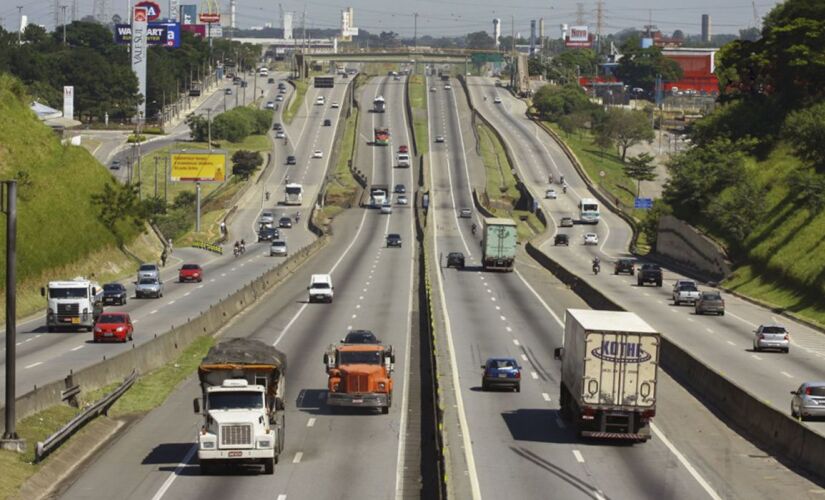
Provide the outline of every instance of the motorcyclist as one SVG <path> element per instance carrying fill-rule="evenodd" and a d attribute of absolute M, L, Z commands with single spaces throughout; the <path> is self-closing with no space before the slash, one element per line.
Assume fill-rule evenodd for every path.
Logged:
<path fill-rule="evenodd" d="M 245 241 L 243 238 L 240 242 L 240 252 L 243 253 L 245 252 Z"/>
<path fill-rule="evenodd" d="M 474 236 L 476 233 L 477 228 L 476 223 L 472 223 L 471 227 L 471 231 Z"/>
<path fill-rule="evenodd" d="M 592 262 L 592 266 L 594 274 L 598 274 L 600 270 L 600 261 L 599 257 L 595 257 Z"/>
<path fill-rule="evenodd" d="M 549 184 L 553 184 L 553 176 L 551 173 L 548 178 L 548 180 Z"/>
<path fill-rule="evenodd" d="M 268 191 L 266 191 L 265 196 L 266 200 L 269 200 L 270 198 L 270 192 Z"/>
<path fill-rule="evenodd" d="M 562 190 L 563 188 L 563 193 L 566 194 L 567 190 L 567 185 L 565 185 L 567 184 L 563 185 Z"/>
<path fill-rule="evenodd" d="M 236 257 L 239 255 L 240 251 L 240 243 L 236 240 L 234 244 L 234 247 L 233 252 Z"/>
<path fill-rule="evenodd" d="M 560 177 L 560 182 L 562 185 L 566 185 L 564 176 L 562 174 Z"/>

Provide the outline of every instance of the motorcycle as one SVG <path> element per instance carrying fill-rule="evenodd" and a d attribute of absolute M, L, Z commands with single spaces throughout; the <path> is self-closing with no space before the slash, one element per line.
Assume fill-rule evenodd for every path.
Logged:
<path fill-rule="evenodd" d="M 267 191 L 265 194 L 265 199 L 268 201 L 270 198 L 270 192 Z"/>
<path fill-rule="evenodd" d="M 476 224 L 473 224 L 471 227 L 471 231 L 474 236 L 475 234 L 477 229 Z"/>
<path fill-rule="evenodd" d="M 233 252 L 234 257 L 238 257 L 240 254 L 240 248 L 238 247 L 234 247 Z"/>
<path fill-rule="evenodd" d="M 592 267 L 594 275 L 598 275 L 600 271 L 600 264 L 598 263 L 593 263 L 593 265 Z"/>

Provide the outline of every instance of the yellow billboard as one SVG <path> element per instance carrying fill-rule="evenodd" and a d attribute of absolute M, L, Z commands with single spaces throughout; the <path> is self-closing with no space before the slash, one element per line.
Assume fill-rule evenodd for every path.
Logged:
<path fill-rule="evenodd" d="M 193 152 L 175 152 L 171 153 L 171 168 L 170 179 L 173 181 L 192 182 L 224 182 L 226 179 L 226 156 L 224 152 Z"/>

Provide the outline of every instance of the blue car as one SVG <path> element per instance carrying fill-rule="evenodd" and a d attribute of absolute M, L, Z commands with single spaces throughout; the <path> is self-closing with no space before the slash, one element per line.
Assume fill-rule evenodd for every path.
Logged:
<path fill-rule="evenodd" d="M 485 364 L 480 366 L 484 371 L 482 377 L 482 390 L 486 391 L 494 387 L 501 387 L 513 389 L 516 392 L 520 392 L 521 371 L 521 367 L 514 358 L 489 358 Z"/>

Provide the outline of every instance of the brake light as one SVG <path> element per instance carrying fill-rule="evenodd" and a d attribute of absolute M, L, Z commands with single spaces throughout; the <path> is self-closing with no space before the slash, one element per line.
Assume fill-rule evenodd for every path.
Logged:
<path fill-rule="evenodd" d="M 521 375 L 521 372 L 520 371 L 516 371 L 515 374 L 515 378 L 520 379 Z"/>
<path fill-rule="evenodd" d="M 645 410 L 641 413 L 641 417 L 647 419 L 653 418 L 655 415 L 655 410 L 651 409 L 649 410 Z"/>
<path fill-rule="evenodd" d="M 810 387 L 806 387 L 805 392 L 806 395 L 811 395 L 812 393 L 812 388 Z"/>
<path fill-rule="evenodd" d="M 789 341 L 789 334 L 786 333 L 784 336 L 784 340 Z"/>

